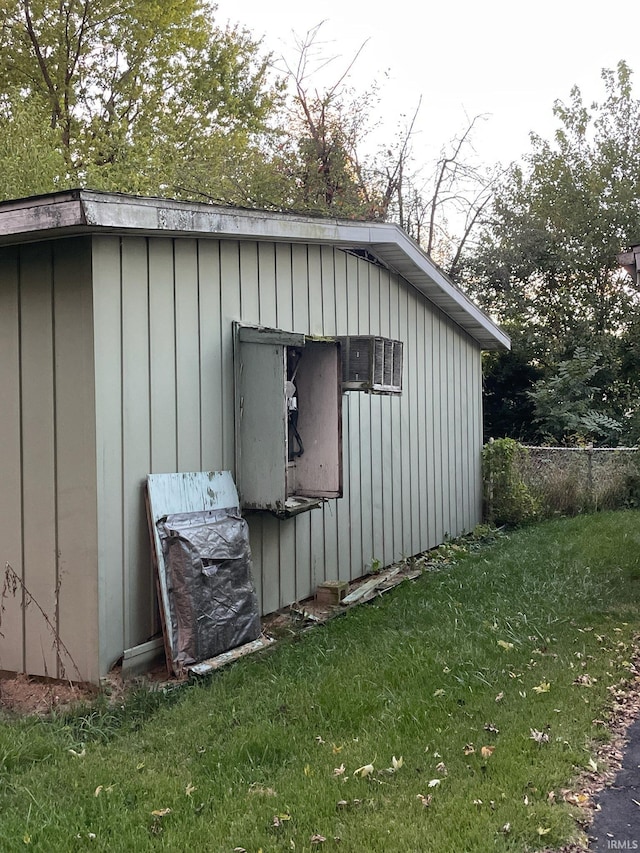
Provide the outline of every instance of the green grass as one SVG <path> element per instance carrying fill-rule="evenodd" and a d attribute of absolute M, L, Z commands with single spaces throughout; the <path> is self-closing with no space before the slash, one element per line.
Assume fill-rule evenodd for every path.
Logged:
<path fill-rule="evenodd" d="M 640 628 L 640 513 L 629 511 L 551 522 L 521 530 L 487 548 L 457 555 L 457 562 L 432 571 L 365 606 L 190 687 L 168 694 L 140 692 L 113 708 L 104 701 L 76 716 L 0 724 L 0 850 L 57 851 L 249 851 L 332 850 L 436 853 L 534 850 L 558 845 L 576 834 L 576 824 L 560 793 L 589 762 L 607 731 L 597 724 L 612 697 L 608 688 L 628 679 L 633 637 Z M 548 735 L 549 743 L 537 744 L 531 737 L 531 728 Z M 353 772 L 371 762 L 375 771 L 364 779 Z M 391 774 L 392 757 L 403 758 L 403 765 Z M 488 758 L 481 755 L 482 746 L 496 747 Z M 327 838 L 323 844 L 310 843 L 315 833 Z M 426 808 L 420 795 L 433 797 Z"/>

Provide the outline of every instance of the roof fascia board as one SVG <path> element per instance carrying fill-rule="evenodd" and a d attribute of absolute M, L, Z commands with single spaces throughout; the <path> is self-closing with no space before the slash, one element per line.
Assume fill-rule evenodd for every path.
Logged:
<path fill-rule="evenodd" d="M 84 227 L 85 223 L 82 201 L 77 193 L 71 192 L 55 196 L 43 196 L 21 201 L 16 203 L 4 204 L 0 207 L 0 234 L 4 237 L 34 235 L 39 239 L 42 232 L 46 233 L 60 229 Z"/>

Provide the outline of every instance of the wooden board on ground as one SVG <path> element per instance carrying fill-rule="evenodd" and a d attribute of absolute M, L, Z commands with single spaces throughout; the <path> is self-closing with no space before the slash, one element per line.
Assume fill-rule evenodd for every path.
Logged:
<path fill-rule="evenodd" d="M 274 639 L 263 634 L 260 638 L 223 653 L 213 658 L 191 665 L 187 668 L 190 672 L 196 675 L 205 675 L 247 655 L 268 647 L 276 641 Z"/>
<path fill-rule="evenodd" d="M 355 589 L 351 593 L 341 600 L 342 605 L 347 606 L 362 600 L 367 596 L 375 594 L 376 590 L 397 575 L 401 569 L 395 568 L 388 571 L 378 574 Z"/>

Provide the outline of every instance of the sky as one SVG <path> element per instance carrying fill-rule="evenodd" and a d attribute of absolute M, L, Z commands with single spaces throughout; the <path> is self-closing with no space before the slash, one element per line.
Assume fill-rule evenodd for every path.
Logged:
<path fill-rule="evenodd" d="M 319 23 L 327 57 L 336 57 L 328 71 L 330 83 L 347 67 L 362 44 L 366 43 L 352 71 L 351 83 L 362 91 L 375 79 L 381 84 L 380 116 L 384 135 L 391 142 L 402 116 L 412 116 L 422 97 L 413 144 L 415 157 L 429 161 L 476 116 L 487 116 L 477 123 L 473 138 L 478 159 L 488 165 L 520 159 L 530 148 L 530 131 L 550 139 L 556 126 L 551 109 L 556 98 L 567 102 L 572 86 L 579 85 L 587 103 L 603 98 L 601 68 L 614 68 L 622 58 L 640 75 L 639 42 L 633 37 L 638 4 L 632 0 L 611 0 L 590 8 L 583 0 L 541 0 L 526 3 L 516 0 L 466 0 L 362 2 L 358 0 L 325 0 L 318 4 L 296 0 L 218 0 L 217 23 L 240 23 L 263 40 L 264 48 L 295 63 L 297 39 Z"/>

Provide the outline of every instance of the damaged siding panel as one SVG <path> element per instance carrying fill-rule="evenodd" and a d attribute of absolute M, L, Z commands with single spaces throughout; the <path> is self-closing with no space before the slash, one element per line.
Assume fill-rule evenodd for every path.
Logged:
<path fill-rule="evenodd" d="M 17 249 L 5 249 L 0 252 L 0 410 L 2 414 L 2 439 L 3 451 L 0 456 L 0 569 L 3 578 L 7 561 L 19 576 L 23 578 L 22 520 L 21 419 L 20 386 L 19 271 L 19 254 Z M 5 598 L 0 627 L 0 670 L 21 672 L 25 669 L 24 654 L 23 615 L 21 608 L 22 596 L 18 595 Z"/>

